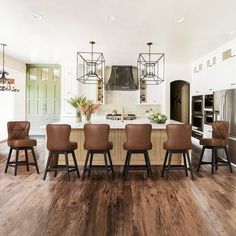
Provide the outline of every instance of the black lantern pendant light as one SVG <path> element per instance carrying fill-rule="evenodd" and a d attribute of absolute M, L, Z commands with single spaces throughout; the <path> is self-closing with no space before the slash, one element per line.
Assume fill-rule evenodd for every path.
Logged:
<path fill-rule="evenodd" d="M 151 42 L 147 43 L 147 44 L 149 48 L 149 52 L 147 53 L 140 53 L 137 62 L 138 67 L 138 71 L 139 83 L 145 82 L 146 85 L 157 85 L 161 84 L 164 80 L 165 68 L 165 54 L 163 53 L 151 53 L 151 46 L 154 44 Z"/>
<path fill-rule="evenodd" d="M 105 60 L 103 54 L 103 53 L 93 51 L 93 47 L 95 43 L 94 41 L 90 41 L 91 47 L 91 52 L 77 52 L 77 80 L 84 84 L 91 84 L 104 83 L 104 76 Z"/>
<path fill-rule="evenodd" d="M 1 44 L 2 48 L 3 46 L 3 51 L 2 56 L 3 54 L 2 65 L 2 71 L 0 71 L 0 91 L 7 91 L 18 92 L 19 90 L 15 88 L 15 80 L 13 79 L 7 79 L 6 76 L 10 74 L 9 73 L 5 71 L 5 47 L 8 45 L 4 44 Z"/>

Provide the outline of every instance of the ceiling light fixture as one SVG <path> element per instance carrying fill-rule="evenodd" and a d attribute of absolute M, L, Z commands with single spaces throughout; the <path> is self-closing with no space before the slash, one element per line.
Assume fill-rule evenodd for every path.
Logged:
<path fill-rule="evenodd" d="M 93 47 L 95 43 L 94 41 L 90 41 L 91 47 L 91 52 L 77 52 L 77 68 L 76 76 L 77 80 L 84 84 L 91 84 L 104 83 L 104 77 L 105 59 L 103 55 L 103 53 L 93 51 Z"/>
<path fill-rule="evenodd" d="M 175 18 L 175 22 L 178 23 L 182 23 L 185 19 L 183 16 L 179 16 Z"/>
<path fill-rule="evenodd" d="M 33 17 L 38 20 L 40 20 L 44 17 L 42 15 L 38 13 L 36 13 L 32 14 Z"/>
<path fill-rule="evenodd" d="M 139 83 L 145 82 L 146 85 L 157 85 L 161 84 L 164 80 L 165 68 L 165 54 L 163 53 L 151 53 L 151 46 L 154 44 L 151 42 L 147 43 L 147 44 L 149 48 L 149 52 L 147 53 L 140 53 L 137 62 Z"/>
<path fill-rule="evenodd" d="M 106 19 L 107 21 L 111 22 L 115 21 L 115 16 L 107 16 Z"/>
<path fill-rule="evenodd" d="M 5 47 L 8 45 L 1 43 L 3 44 L 0 44 L 3 48 L 3 54 L 2 52 L 3 57 L 2 62 L 2 71 L 0 71 L 0 91 L 7 91 L 18 92 L 19 90 L 15 88 L 15 80 L 13 79 L 8 79 L 7 80 L 6 75 L 9 75 L 9 73 L 5 71 Z"/>

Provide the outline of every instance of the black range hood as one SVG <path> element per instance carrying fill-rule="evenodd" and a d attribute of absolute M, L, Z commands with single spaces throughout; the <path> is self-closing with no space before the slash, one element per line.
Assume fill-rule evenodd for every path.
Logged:
<path fill-rule="evenodd" d="M 134 79 L 133 74 L 132 66 L 112 66 L 112 69 L 110 77 L 105 87 L 106 90 L 124 90 L 122 91 L 136 90 L 138 89 L 138 85 L 136 84 Z"/>

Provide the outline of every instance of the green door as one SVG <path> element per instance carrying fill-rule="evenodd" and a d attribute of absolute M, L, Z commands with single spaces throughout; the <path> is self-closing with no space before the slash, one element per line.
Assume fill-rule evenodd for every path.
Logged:
<path fill-rule="evenodd" d="M 44 130 L 42 128 L 44 125 L 58 121 L 60 118 L 60 107 L 61 91 L 60 87 L 61 81 L 60 74 L 60 66 L 56 65 L 51 66 L 49 65 L 27 65 L 27 80 L 26 87 L 27 85 L 26 94 L 26 117 L 31 123 L 31 134 L 44 134 Z"/>

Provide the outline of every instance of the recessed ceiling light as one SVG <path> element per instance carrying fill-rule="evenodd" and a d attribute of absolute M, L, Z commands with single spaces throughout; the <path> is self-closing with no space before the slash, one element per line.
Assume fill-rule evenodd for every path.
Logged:
<path fill-rule="evenodd" d="M 178 23 L 182 23 L 185 19 L 183 16 L 179 16 L 175 18 L 175 22 Z"/>
<path fill-rule="evenodd" d="M 226 33 L 227 35 L 231 35 L 235 34 L 235 30 L 232 30 Z"/>
<path fill-rule="evenodd" d="M 115 21 L 115 16 L 108 16 L 107 15 L 106 20 L 111 22 Z"/>
<path fill-rule="evenodd" d="M 40 20 L 44 17 L 42 15 L 38 13 L 34 13 L 33 15 L 32 13 L 32 17 L 34 17 L 36 19 Z"/>

